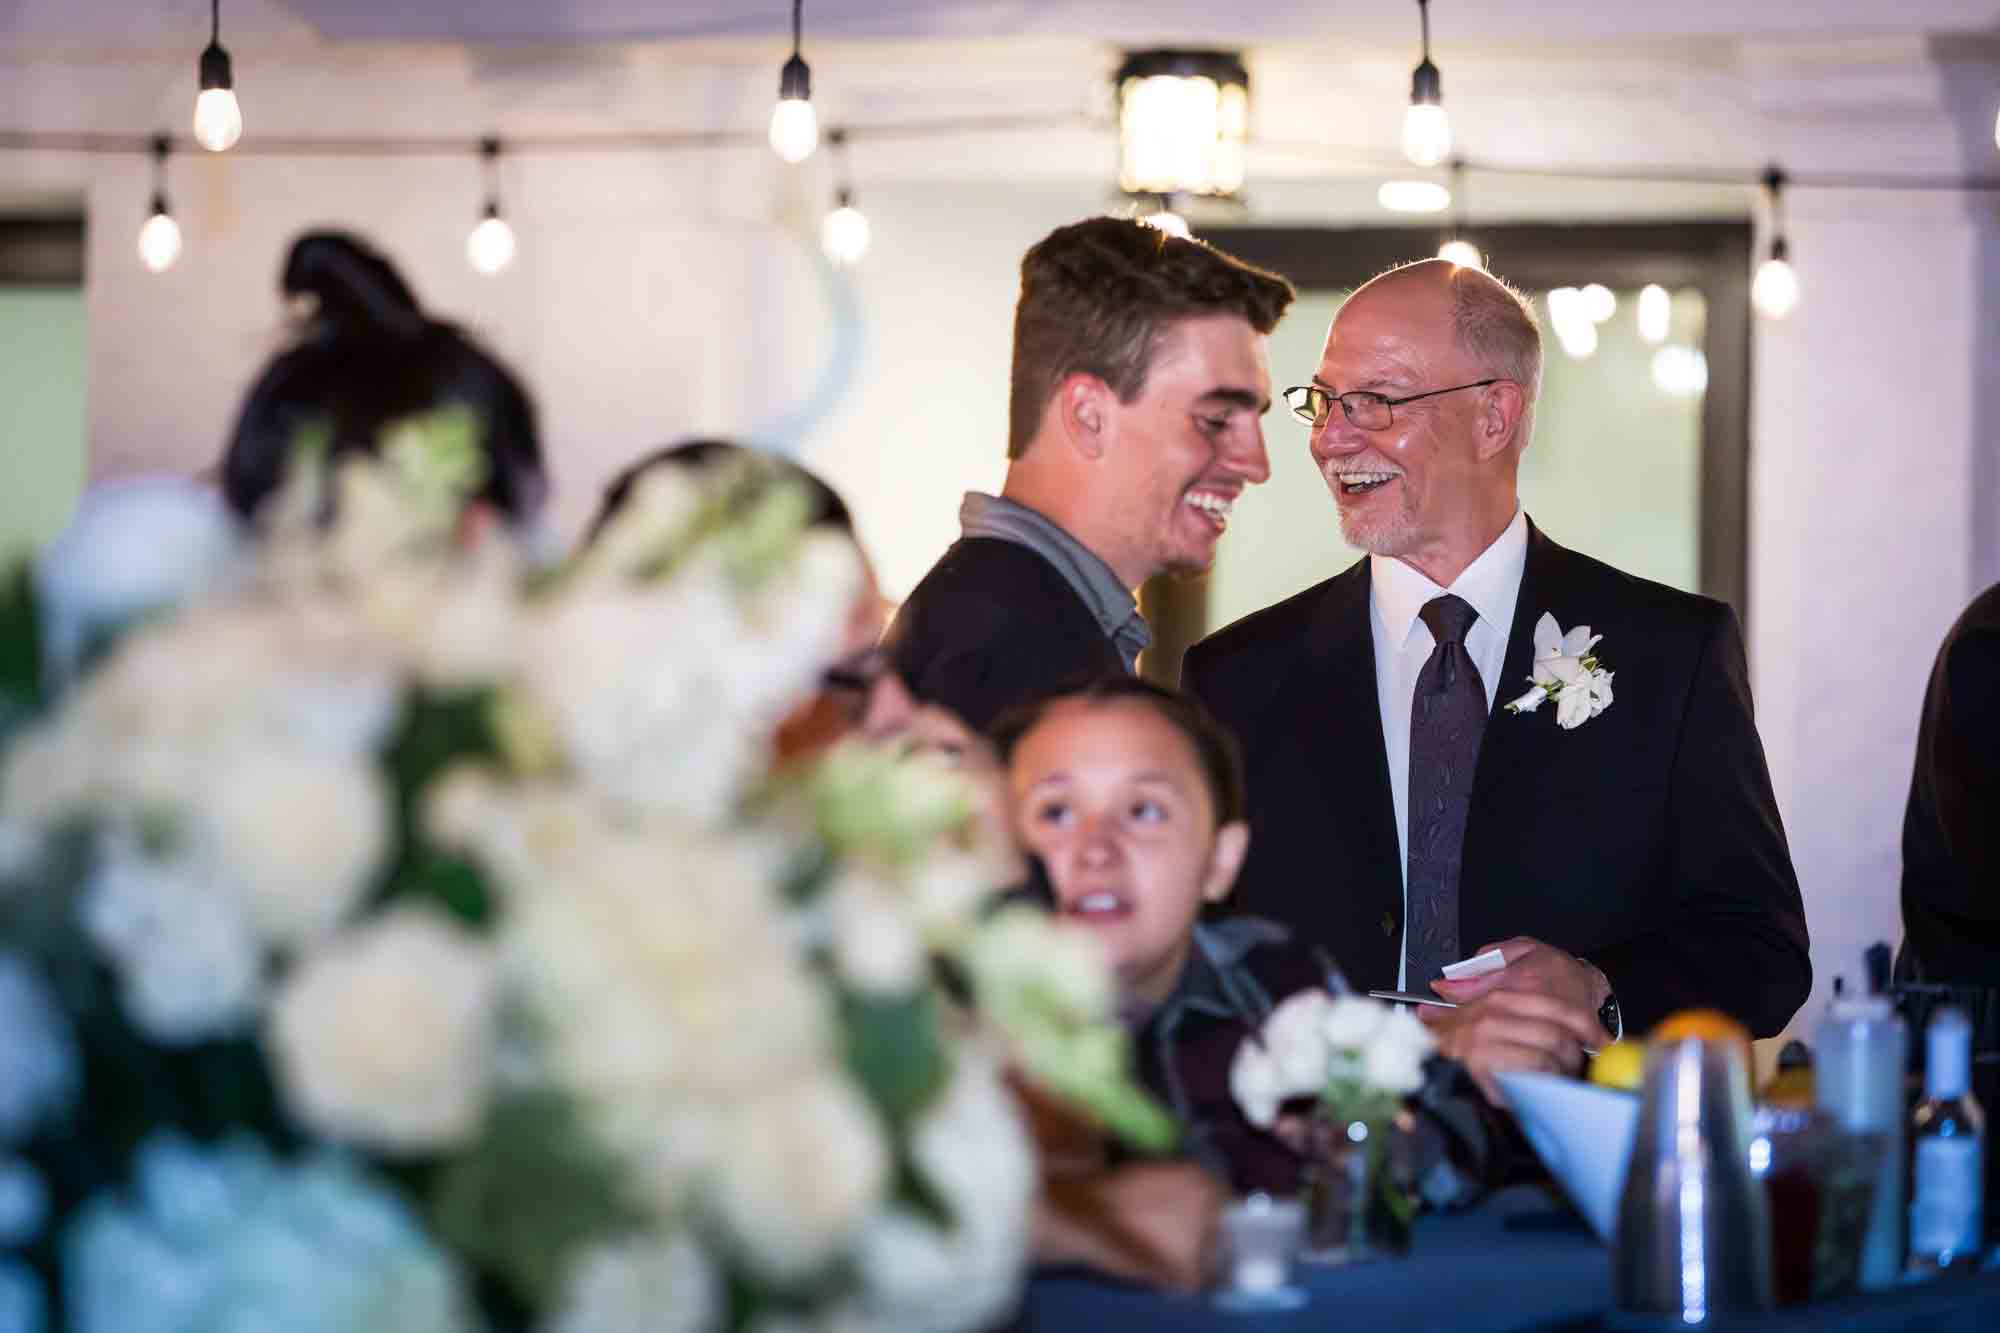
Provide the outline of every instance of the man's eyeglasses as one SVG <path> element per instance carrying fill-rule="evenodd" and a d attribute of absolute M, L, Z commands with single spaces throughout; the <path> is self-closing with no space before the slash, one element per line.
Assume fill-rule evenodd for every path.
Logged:
<path fill-rule="evenodd" d="M 1284 390 L 1283 396 L 1295 417 L 1317 429 L 1324 426 L 1329 418 L 1334 401 L 1338 401 L 1348 422 L 1362 430 L 1387 429 L 1393 422 L 1392 409 L 1396 406 L 1465 389 L 1483 387 L 1504 381 L 1505 377 L 1493 377 L 1469 383 L 1396 398 L 1367 391 L 1352 391 L 1337 395 L 1315 384 L 1293 386 Z"/>

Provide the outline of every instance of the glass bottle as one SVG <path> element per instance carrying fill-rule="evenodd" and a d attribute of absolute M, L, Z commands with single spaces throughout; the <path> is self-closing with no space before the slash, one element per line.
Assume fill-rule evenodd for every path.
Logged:
<path fill-rule="evenodd" d="M 1982 1234 L 1983 1114 L 1969 1090 L 1971 1026 L 1964 1012 L 1948 1005 L 1935 1011 L 1926 1033 L 1925 1091 L 1910 1119 L 1909 1270 L 1926 1274 L 1976 1267 L 1980 1258 Z"/>

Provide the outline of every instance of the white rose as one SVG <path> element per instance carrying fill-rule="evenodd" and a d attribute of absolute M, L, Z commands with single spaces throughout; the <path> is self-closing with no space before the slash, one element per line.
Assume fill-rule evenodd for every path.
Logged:
<path fill-rule="evenodd" d="M 389 851 L 391 817 L 389 796 L 382 781 L 365 763 L 288 747 L 244 746 L 225 757 L 196 809 L 213 838 L 212 853 L 224 859 L 242 894 L 251 921 L 265 938 L 278 946 L 307 943 L 334 927 L 360 902 Z"/>
<path fill-rule="evenodd" d="M 1363 996 L 1345 994 L 1334 998 L 1325 1013 L 1321 1029 L 1322 1036 L 1327 1045 L 1338 1048 L 1357 1049 L 1370 1040 L 1392 1016 L 1391 1006 Z"/>
<path fill-rule="evenodd" d="M 294 970 L 274 1000 L 270 1032 L 281 1088 L 299 1120 L 330 1137 L 390 1151 L 420 1151 L 457 1145 L 475 1132 L 487 1102 L 499 972 L 491 949 L 463 928 L 427 908 L 397 907 L 326 944 Z"/>
<path fill-rule="evenodd" d="M 775 1282 L 800 1281 L 822 1270 L 854 1241 L 882 1201 L 892 1165 L 888 1146 L 872 1106 L 844 1075 L 829 1071 L 774 1090 L 741 1106 L 729 1127 L 730 1146 L 722 1153 L 711 1187 L 713 1205 L 745 1262 Z"/>
<path fill-rule="evenodd" d="M 1574 729 L 1593 716 L 1591 695 L 1588 689 L 1579 682 L 1562 690 L 1556 697 L 1557 714 L 1556 719 L 1559 726 L 1564 729 Z"/>
<path fill-rule="evenodd" d="M 720 1326 L 724 1303 L 721 1278 L 712 1261 L 690 1236 L 678 1234 L 665 1238 L 642 1235 L 595 1246 L 572 1261 L 560 1304 L 547 1326 L 548 1333 L 706 1333 Z"/>
<path fill-rule="evenodd" d="M 1280 1088 L 1286 1097 L 1319 1091 L 1327 1079 L 1329 1051 L 1324 1031 L 1336 1008 L 1334 998 L 1320 988 L 1310 988 L 1289 996 L 1275 1007 L 1262 1028 L 1262 1040 L 1276 1068 Z"/>
<path fill-rule="evenodd" d="M 909 913 L 881 891 L 850 878 L 829 894 L 826 904 L 831 923 L 832 951 L 837 973 L 844 982 L 858 990 L 881 995 L 907 994 L 924 982 L 928 975 L 927 955 Z"/>
<path fill-rule="evenodd" d="M 1411 1014 L 1400 1010 L 1390 1014 L 1364 1050 L 1362 1076 L 1369 1085 L 1399 1095 L 1413 1093 L 1422 1087 L 1424 1062 L 1435 1048 L 1435 1039 L 1424 1025 Z"/>
<path fill-rule="evenodd" d="M 1237 1046 L 1230 1069 L 1230 1085 L 1232 1096 L 1251 1124 L 1268 1130 L 1275 1121 L 1279 1106 L 1287 1095 L 1276 1063 L 1264 1048 L 1247 1038 Z"/>

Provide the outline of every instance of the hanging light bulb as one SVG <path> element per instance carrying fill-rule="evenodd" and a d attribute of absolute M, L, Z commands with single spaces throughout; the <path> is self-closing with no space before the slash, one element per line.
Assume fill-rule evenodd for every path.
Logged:
<path fill-rule="evenodd" d="M 166 198 L 164 181 L 165 165 L 170 149 L 170 141 L 163 136 L 154 139 L 152 150 L 155 165 L 154 188 L 149 216 L 139 231 L 137 249 L 143 265 L 152 273 L 162 273 L 175 263 L 182 250 L 181 230 L 171 214 Z"/>
<path fill-rule="evenodd" d="M 817 117 L 811 102 L 810 70 L 800 53 L 802 29 L 802 0 L 793 0 L 794 50 L 781 71 L 779 98 L 770 120 L 769 141 L 776 154 L 787 163 L 798 164 L 811 155 L 818 143 Z"/>
<path fill-rule="evenodd" d="M 1796 307 L 1800 293 L 1798 278 L 1788 258 L 1788 246 L 1783 236 L 1773 240 L 1769 257 L 1760 265 L 1753 280 L 1752 301 L 1756 310 L 1767 318 L 1783 319 Z"/>
<path fill-rule="evenodd" d="M 828 135 L 828 144 L 836 169 L 835 207 L 826 214 L 821 225 L 821 243 L 823 252 L 836 267 L 847 268 L 858 264 L 868 251 L 871 241 L 871 230 L 867 217 L 855 206 L 847 151 L 847 132 L 835 127 Z"/>
<path fill-rule="evenodd" d="M 1451 194 L 1443 185 L 1431 181 L 1393 180 L 1383 183 L 1378 189 L 1378 203 L 1387 210 L 1397 212 L 1440 212 L 1450 206 Z"/>
<path fill-rule="evenodd" d="M 1192 234 L 1190 225 L 1184 216 L 1168 207 L 1162 207 L 1154 212 L 1138 218 L 1141 223 L 1169 235 L 1184 239 L 1192 239 Z"/>
<path fill-rule="evenodd" d="M 1669 293 L 1660 284 L 1649 284 L 1641 290 L 1638 299 L 1636 313 L 1639 334 L 1643 341 L 1656 345 L 1664 343 L 1670 331 L 1672 305 Z"/>
<path fill-rule="evenodd" d="M 1428 0 L 1418 0 L 1422 30 L 1422 59 L 1413 72 L 1410 102 L 1403 121 L 1402 146 L 1408 161 L 1420 166 L 1434 166 L 1445 160 L 1451 150 L 1451 134 L 1448 118 L 1442 104 L 1440 72 L 1430 57 L 1430 40 L 1428 18 Z"/>
<path fill-rule="evenodd" d="M 870 225 L 865 215 L 853 205 L 852 190 L 843 188 L 836 192 L 836 207 L 822 220 L 821 233 L 822 249 L 830 261 L 839 267 L 853 267 L 865 257 L 872 239 Z"/>
<path fill-rule="evenodd" d="M 487 186 L 487 200 L 482 217 L 469 234 L 467 241 L 467 257 L 472 268 L 483 275 L 492 276 L 504 269 L 514 258 L 517 246 L 513 230 L 501 214 L 498 197 L 498 161 L 500 146 L 498 139 L 482 140 L 481 155 Z"/>
<path fill-rule="evenodd" d="M 182 238 L 180 228 L 168 210 L 164 197 L 156 194 L 153 199 L 151 214 L 141 228 L 138 239 L 138 252 L 145 267 L 152 273 L 162 273 L 176 262 L 182 250 Z"/>
<path fill-rule="evenodd" d="M 489 203 L 482 219 L 470 232 L 467 242 L 468 261 L 477 272 L 489 276 L 497 274 L 511 262 L 516 252 L 516 241 L 512 228 L 500 214 L 497 204 Z"/>
<path fill-rule="evenodd" d="M 1565 286 L 1552 289 L 1547 293 L 1546 302 L 1552 327 L 1559 343 L 1572 359 L 1587 359 L 1597 351 L 1599 339 L 1596 323 L 1589 317 L 1587 300 L 1580 289 Z"/>
<path fill-rule="evenodd" d="M 1465 238 L 1465 206 L 1466 192 L 1464 187 L 1465 165 L 1463 159 L 1455 159 L 1451 169 L 1451 194 L 1455 205 L 1452 225 L 1437 253 L 1437 257 L 1461 268 L 1485 269 L 1484 257 L 1478 247 Z"/>
<path fill-rule="evenodd" d="M 1609 320 L 1615 315 L 1617 303 L 1615 294 L 1604 284 L 1591 283 L 1581 289 L 1581 308 L 1585 316 L 1593 323 L 1601 324 Z"/>
<path fill-rule="evenodd" d="M 1439 249 L 1437 257 L 1463 268 L 1484 269 L 1483 256 L 1477 247 L 1470 242 L 1461 238 L 1454 238 L 1444 243 Z"/>
<path fill-rule="evenodd" d="M 1704 353 L 1698 348 L 1680 345 L 1665 345 L 1657 350 L 1651 362 L 1651 375 L 1656 387 L 1668 395 L 1678 397 L 1694 397 L 1705 391 L 1708 381 L 1708 371 Z"/>
<path fill-rule="evenodd" d="M 211 0 L 212 32 L 211 41 L 201 54 L 199 62 L 199 90 L 193 121 L 194 138 L 205 148 L 217 153 L 226 151 L 239 141 L 243 128 L 242 114 L 234 91 L 230 57 L 219 41 L 219 0 Z"/>
<path fill-rule="evenodd" d="M 1752 304 L 1760 314 L 1771 319 L 1783 319 L 1794 309 L 1801 295 L 1798 280 L 1790 261 L 1788 243 L 1783 231 L 1782 194 L 1785 176 L 1781 169 L 1773 167 L 1766 172 L 1765 182 L 1768 193 L 1773 236 L 1768 257 L 1757 269 L 1752 286 Z"/>
<path fill-rule="evenodd" d="M 1245 149 L 1248 127 L 1248 74 L 1239 54 L 1233 51 L 1164 49 L 1128 53 L 1113 78 L 1117 92 L 1120 139 L 1119 189 L 1131 195 L 1189 195 L 1232 199 L 1241 192 L 1245 178 Z"/>

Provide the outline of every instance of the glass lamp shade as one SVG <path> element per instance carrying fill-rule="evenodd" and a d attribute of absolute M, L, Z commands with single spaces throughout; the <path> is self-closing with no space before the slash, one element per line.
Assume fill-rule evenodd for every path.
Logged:
<path fill-rule="evenodd" d="M 1240 193 L 1245 180 L 1245 147 L 1248 131 L 1248 73 L 1233 53 L 1211 51 L 1155 51 L 1128 56 L 1117 77 L 1120 136 L 1120 189 L 1132 194 L 1185 194 L 1232 198 Z"/>

